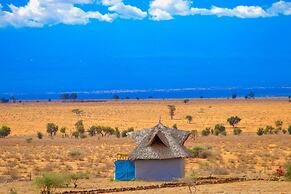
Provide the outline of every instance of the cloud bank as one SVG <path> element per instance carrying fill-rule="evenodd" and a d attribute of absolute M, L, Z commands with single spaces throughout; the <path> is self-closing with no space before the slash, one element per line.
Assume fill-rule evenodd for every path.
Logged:
<path fill-rule="evenodd" d="M 259 6 L 248 6 L 240 5 L 232 8 L 228 8 L 213 6 L 210 8 L 200 8 L 193 6 L 193 2 L 190 0 L 153 0 L 149 2 L 149 7 L 147 11 L 145 11 L 135 6 L 126 4 L 121 0 L 29 0 L 25 6 L 16 6 L 11 4 L 7 5 L 9 9 L 5 11 L 0 3 L 0 27 L 10 26 L 17 27 L 37 27 L 50 26 L 58 24 L 74 25 L 79 24 L 87 24 L 92 20 L 96 20 L 106 22 L 111 22 L 118 18 L 123 19 L 128 19 L 141 20 L 147 18 L 154 21 L 171 20 L 176 16 L 213 15 L 219 17 L 255 18 L 260 18 L 273 17 L 281 15 L 291 15 L 291 2 L 279 1 L 274 3 L 267 8 L 263 8 Z M 80 5 L 84 5 L 86 4 L 96 6 L 103 6 L 107 8 L 104 14 L 95 10 L 90 11 L 82 9 Z"/>

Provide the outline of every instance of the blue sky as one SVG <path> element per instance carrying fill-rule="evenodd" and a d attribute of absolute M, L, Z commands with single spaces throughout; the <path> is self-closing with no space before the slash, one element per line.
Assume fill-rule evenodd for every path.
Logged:
<path fill-rule="evenodd" d="M 198 0 L 194 1 L 180 0 L 127 1 L 115 0 L 7 0 L 0 0 L 0 64 L 1 70 L 0 83 L 0 92 L 26 92 L 71 91 L 121 89 L 176 88 L 199 87 L 222 87 L 237 86 L 241 87 L 260 86 L 291 86 L 291 3 L 287 1 L 230 0 L 226 1 L 218 0 Z"/>

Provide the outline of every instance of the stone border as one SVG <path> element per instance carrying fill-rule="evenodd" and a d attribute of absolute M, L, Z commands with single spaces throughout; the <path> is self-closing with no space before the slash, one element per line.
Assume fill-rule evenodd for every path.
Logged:
<path fill-rule="evenodd" d="M 179 182 L 175 182 L 165 183 L 157 185 L 142 186 L 132 187 L 117 188 L 101 189 L 88 190 L 80 191 L 68 191 L 57 193 L 58 194 L 91 194 L 110 193 L 120 192 L 131 191 L 147 190 L 156 189 L 166 188 L 181 187 L 194 187 L 199 185 L 212 184 L 220 184 L 238 182 L 247 181 L 247 179 L 245 178 L 222 178 L 208 177 L 206 178 L 199 178 L 195 181 L 192 182 L 194 183 Z"/>

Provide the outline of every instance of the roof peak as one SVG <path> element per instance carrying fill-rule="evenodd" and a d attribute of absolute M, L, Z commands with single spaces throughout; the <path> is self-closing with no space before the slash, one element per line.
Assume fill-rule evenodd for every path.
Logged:
<path fill-rule="evenodd" d="M 188 152 L 183 145 L 191 133 L 187 131 L 178 130 L 171 128 L 166 127 L 160 121 L 155 127 L 138 131 L 133 132 L 133 137 L 137 142 L 139 144 L 131 154 L 129 158 L 132 160 L 141 159 L 160 159 L 181 158 L 188 157 L 189 153 Z M 157 146 L 152 143 L 156 141 L 159 142 L 166 146 Z"/>
<path fill-rule="evenodd" d="M 153 127 L 155 128 L 164 129 L 165 128 L 169 128 L 167 127 L 163 124 L 163 123 L 159 121 L 156 125 L 156 126 Z"/>

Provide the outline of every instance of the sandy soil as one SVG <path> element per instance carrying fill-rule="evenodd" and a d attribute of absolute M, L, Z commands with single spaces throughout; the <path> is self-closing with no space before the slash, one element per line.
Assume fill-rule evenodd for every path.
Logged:
<path fill-rule="evenodd" d="M 246 181 L 248 182 L 231 183 L 227 184 L 205 185 L 197 186 L 195 194 L 263 194 L 291 194 L 291 182 L 278 182 L 256 181 Z M 157 184 L 158 183 L 142 182 L 135 182 L 137 181 L 129 182 L 111 182 L 107 180 L 103 179 L 93 179 L 86 182 L 81 182 L 84 188 L 91 188 L 93 184 L 95 186 L 91 189 L 98 188 L 108 188 L 129 187 L 136 186 Z M 34 194 L 38 193 L 34 186 L 32 182 L 19 182 L 13 183 L 2 184 L 0 188 L 0 194 L 7 194 L 12 187 L 19 193 L 24 194 Z M 144 191 L 126 192 L 122 192 L 122 194 L 181 194 L 185 194 L 190 193 L 187 187 L 177 187 L 175 188 L 171 188 L 148 190 Z M 61 191 L 65 189 L 59 189 L 56 191 Z M 196 189 L 192 188 L 193 192 Z M 82 188 L 79 189 L 82 190 Z"/>
<path fill-rule="evenodd" d="M 38 131 L 45 131 L 47 122 L 52 122 L 56 123 L 60 126 L 68 127 L 72 132 L 75 121 L 83 119 L 86 127 L 93 125 L 104 125 L 114 127 L 118 127 L 122 130 L 132 127 L 136 129 L 146 128 L 155 125 L 161 116 L 162 120 L 166 125 L 171 126 L 176 123 L 180 129 L 197 130 L 201 130 L 206 127 L 212 127 L 218 123 L 224 123 L 227 127 L 226 118 L 236 115 L 243 119 L 239 125 L 244 131 L 252 132 L 256 131 L 258 127 L 262 127 L 269 124 L 273 125 L 275 120 L 279 119 L 283 121 L 286 128 L 291 122 L 291 104 L 287 100 L 275 99 L 264 99 L 248 100 L 238 99 L 234 100 L 220 99 L 213 100 L 207 99 L 197 99 L 185 104 L 180 100 L 160 100 L 118 101 L 98 102 L 78 103 L 46 102 L 29 102 L 10 104 L 0 104 L 0 125 L 6 124 L 12 128 L 12 135 L 21 135 L 34 134 Z M 177 107 L 176 114 L 173 120 L 169 118 L 167 105 L 174 104 Z M 186 115 L 193 115 L 193 122 L 189 125 L 185 119 Z M 79 109 L 83 111 L 81 117 L 71 112 L 74 109 Z"/>
<path fill-rule="evenodd" d="M 89 184 L 81 184 L 81 188 L 96 188 L 99 182 L 105 181 L 102 188 L 113 184 L 108 180 L 113 177 L 114 167 L 113 163 L 116 158 L 116 153 L 130 153 L 136 144 L 129 138 L 119 138 L 113 137 L 103 138 L 97 137 L 82 139 L 64 138 L 58 137 L 53 139 L 46 137 L 42 140 L 34 138 L 31 143 L 26 142 L 26 137 L 11 137 L 6 139 L 1 139 L 0 144 L 0 188 L 9 188 L 3 184 L 8 181 L 17 181 L 9 185 L 17 185 L 22 183 L 21 180 L 28 181 L 31 174 L 33 180 L 39 173 L 48 171 L 67 172 L 86 172 L 90 175 Z M 206 137 L 199 137 L 195 140 L 190 138 L 186 143 L 186 147 L 200 146 L 209 147 L 209 154 L 206 159 L 190 158 L 186 159 L 186 177 L 190 176 L 193 172 L 198 176 L 207 176 L 211 175 L 218 176 L 245 176 L 251 178 L 267 178 L 271 176 L 279 166 L 284 166 L 287 162 L 291 162 L 291 135 L 268 135 L 260 137 L 254 134 L 244 134 L 240 136 L 229 135 L 225 137 L 216 137 L 212 136 Z M 125 186 L 129 184 L 138 184 L 138 182 L 125 182 Z M 72 155 L 77 151 L 78 155 Z M 98 181 L 94 182 L 97 176 Z"/>
<path fill-rule="evenodd" d="M 186 160 L 186 176 L 194 173 L 199 176 L 220 175 L 255 177 L 269 178 L 279 166 L 284 166 L 287 162 L 291 162 L 291 135 L 286 134 L 258 136 L 254 132 L 257 128 L 270 124 L 279 119 L 284 122 L 284 129 L 291 123 L 291 104 L 283 100 L 260 100 L 192 100 L 189 104 L 185 104 L 181 101 L 133 101 L 82 103 L 62 103 L 58 102 L 44 103 L 0 104 L 0 125 L 4 124 L 12 127 L 12 136 L 0 140 L 0 193 L 7 193 L 8 189 L 15 187 L 18 193 L 38 193 L 30 182 L 26 182 L 31 175 L 32 179 L 42 172 L 47 171 L 70 172 L 87 172 L 90 176 L 89 180 L 81 182 L 80 187 L 85 189 L 98 187 L 129 186 L 148 184 L 148 182 L 124 182 L 118 183 L 109 181 L 113 176 L 114 168 L 113 164 L 117 153 L 130 153 L 136 144 L 129 138 L 103 137 L 89 137 L 85 139 L 63 138 L 59 135 L 52 139 L 46 135 L 43 140 L 36 139 L 36 131 L 46 132 L 45 126 L 49 122 L 54 122 L 61 126 L 66 126 L 73 130 L 73 125 L 78 119 L 83 119 L 87 127 L 93 124 L 100 125 L 106 125 L 123 129 L 133 126 L 137 129 L 154 126 L 161 115 L 164 123 L 171 126 L 175 123 L 182 129 L 202 129 L 222 122 L 230 128 L 225 121 L 229 116 L 236 115 L 243 119 L 239 125 L 244 131 L 242 135 L 236 137 L 230 133 L 225 137 L 208 136 L 208 137 L 189 138 L 185 145 L 189 148 L 196 146 L 209 147 L 209 153 L 206 159 L 190 158 Z M 285 182 L 247 182 L 230 184 L 205 186 L 199 186 L 197 193 L 290 193 L 291 183 Z M 187 188 L 174 188 L 148 192 L 146 193 L 187 193 Z M 167 104 L 174 104 L 177 109 L 174 120 L 169 120 Z M 193 122 L 189 125 L 183 117 L 189 114 L 193 115 Z M 77 107 L 85 113 L 79 116 L 71 112 Z M 31 142 L 26 140 L 31 137 Z"/>

